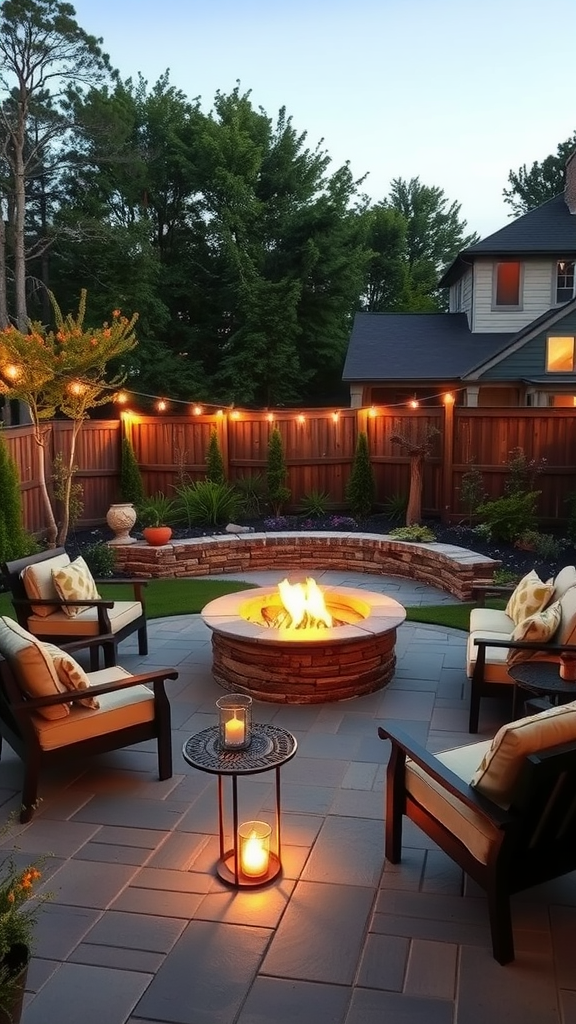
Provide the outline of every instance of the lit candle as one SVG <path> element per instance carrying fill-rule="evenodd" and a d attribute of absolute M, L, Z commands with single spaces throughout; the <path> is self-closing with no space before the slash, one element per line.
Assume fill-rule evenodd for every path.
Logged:
<path fill-rule="evenodd" d="M 241 850 L 241 867 L 244 874 L 253 877 L 263 875 L 268 871 L 269 853 L 266 842 L 257 836 L 253 831 L 250 836 L 243 842 Z"/>
<path fill-rule="evenodd" d="M 235 717 L 225 722 L 225 743 L 229 746 L 239 746 L 243 744 L 245 740 L 245 725 L 243 721 Z"/>

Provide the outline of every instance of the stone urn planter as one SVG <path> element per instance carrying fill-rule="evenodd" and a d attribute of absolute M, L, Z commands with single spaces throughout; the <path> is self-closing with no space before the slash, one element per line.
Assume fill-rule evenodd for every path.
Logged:
<path fill-rule="evenodd" d="M 136 543 L 136 539 L 130 536 L 130 531 L 133 527 L 137 517 L 133 503 L 119 503 L 111 504 L 106 515 L 106 520 L 108 525 L 115 535 L 113 539 L 108 542 L 111 546 Z"/>
<path fill-rule="evenodd" d="M 167 526 L 148 526 L 143 529 L 143 535 L 148 544 L 152 546 L 161 546 L 167 544 L 171 538 L 172 534 L 172 529 Z"/>

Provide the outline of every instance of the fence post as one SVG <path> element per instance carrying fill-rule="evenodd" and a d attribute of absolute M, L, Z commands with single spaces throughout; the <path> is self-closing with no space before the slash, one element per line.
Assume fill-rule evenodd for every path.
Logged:
<path fill-rule="evenodd" d="M 449 523 L 452 510 L 451 506 L 452 500 L 453 470 L 454 430 L 455 419 L 454 414 L 454 397 L 448 393 L 444 398 L 444 417 L 442 447 L 442 476 L 441 499 L 441 523 Z"/>

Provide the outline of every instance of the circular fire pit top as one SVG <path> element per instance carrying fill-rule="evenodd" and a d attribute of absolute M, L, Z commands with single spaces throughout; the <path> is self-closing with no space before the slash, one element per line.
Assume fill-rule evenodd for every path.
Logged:
<path fill-rule="evenodd" d="M 261 608 L 278 604 L 278 590 L 275 586 L 242 591 L 222 596 L 207 604 L 202 611 L 202 619 L 212 631 L 223 635 L 265 644 L 334 644 L 346 643 L 363 637 L 377 635 L 394 630 L 405 620 L 405 610 L 401 604 L 387 596 L 358 588 L 338 587 L 322 588 L 328 609 L 338 621 L 346 623 L 322 629 L 271 628 L 261 619 Z"/>

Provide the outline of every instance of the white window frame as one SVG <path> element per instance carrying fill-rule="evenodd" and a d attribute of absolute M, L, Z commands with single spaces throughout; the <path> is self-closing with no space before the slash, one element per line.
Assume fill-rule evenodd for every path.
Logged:
<path fill-rule="evenodd" d="M 571 300 L 576 295 L 576 261 L 573 259 L 557 260 L 556 266 L 554 290 L 554 304 L 559 305 Z M 566 297 L 559 298 L 559 292 L 562 286 L 562 290 L 569 293 Z M 564 285 L 560 284 L 561 279 L 564 279 Z M 560 268 L 566 268 L 565 270 Z"/>

